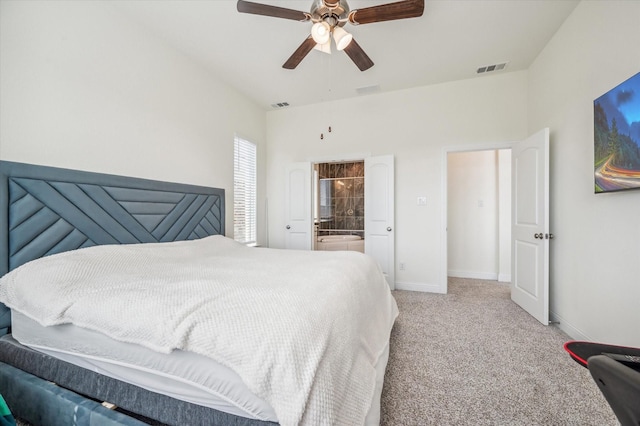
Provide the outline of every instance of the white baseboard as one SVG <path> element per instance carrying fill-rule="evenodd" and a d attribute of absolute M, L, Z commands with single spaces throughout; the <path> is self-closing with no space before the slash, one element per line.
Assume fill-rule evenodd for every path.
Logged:
<path fill-rule="evenodd" d="M 511 281 L 511 274 L 498 274 L 498 281 L 501 282 L 506 282 L 510 283 Z"/>
<path fill-rule="evenodd" d="M 444 292 L 442 288 L 436 284 L 418 283 L 395 281 L 395 289 L 398 290 L 416 291 L 421 292 L 438 293 L 443 294 Z"/>
<path fill-rule="evenodd" d="M 475 279 L 487 280 L 491 280 L 495 281 L 498 280 L 498 274 L 496 273 L 484 272 L 466 271 L 452 270 L 448 270 L 448 277 L 464 278 Z"/>
<path fill-rule="evenodd" d="M 594 341 L 577 328 L 564 319 L 558 314 L 556 312 L 550 311 L 550 321 L 557 327 L 568 335 L 574 340 L 589 341 Z"/>

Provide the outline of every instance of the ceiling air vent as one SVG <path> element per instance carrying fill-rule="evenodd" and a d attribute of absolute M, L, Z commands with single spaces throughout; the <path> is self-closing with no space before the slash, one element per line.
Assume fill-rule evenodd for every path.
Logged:
<path fill-rule="evenodd" d="M 287 102 L 278 102 L 270 105 L 275 109 L 277 109 L 287 107 L 289 106 L 289 103 Z"/>
<path fill-rule="evenodd" d="M 380 91 L 380 86 L 378 85 L 372 85 L 370 86 L 356 88 L 356 91 L 358 95 L 365 95 L 375 93 Z"/>
<path fill-rule="evenodd" d="M 476 70 L 477 74 L 481 74 L 490 72 L 499 71 L 505 69 L 508 63 L 509 62 L 505 62 L 505 63 L 496 64 L 485 66 L 480 67 Z"/>

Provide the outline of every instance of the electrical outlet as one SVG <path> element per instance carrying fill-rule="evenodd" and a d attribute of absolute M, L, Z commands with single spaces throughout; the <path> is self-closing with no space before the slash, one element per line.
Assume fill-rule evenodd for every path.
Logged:
<path fill-rule="evenodd" d="M 401 262 L 399 264 L 399 269 L 401 270 L 405 270 L 405 263 Z"/>

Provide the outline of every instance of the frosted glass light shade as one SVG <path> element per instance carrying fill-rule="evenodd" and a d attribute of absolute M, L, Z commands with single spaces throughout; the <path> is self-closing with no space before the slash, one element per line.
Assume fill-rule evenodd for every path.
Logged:
<path fill-rule="evenodd" d="M 352 34 L 349 33 L 340 27 L 336 26 L 333 30 L 333 35 L 336 45 L 337 50 L 341 51 L 349 45 L 353 38 Z"/>
<path fill-rule="evenodd" d="M 311 34 L 314 41 L 318 44 L 323 45 L 329 41 L 331 35 L 330 26 L 325 22 L 316 22 L 312 27 Z"/>
<path fill-rule="evenodd" d="M 313 48 L 316 50 L 318 50 L 324 53 L 331 54 L 331 46 L 330 39 L 327 43 L 323 44 L 315 44 L 317 45 Z"/>

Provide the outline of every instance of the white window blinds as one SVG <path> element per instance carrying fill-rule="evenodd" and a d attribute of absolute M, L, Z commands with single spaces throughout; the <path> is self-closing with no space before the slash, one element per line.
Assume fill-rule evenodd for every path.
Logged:
<path fill-rule="evenodd" d="M 250 142 L 236 136 L 234 142 L 234 239 L 239 242 L 246 244 L 255 244 L 257 239 L 256 222 L 256 207 L 257 201 L 256 186 L 256 172 L 257 166 L 256 145 Z"/>

